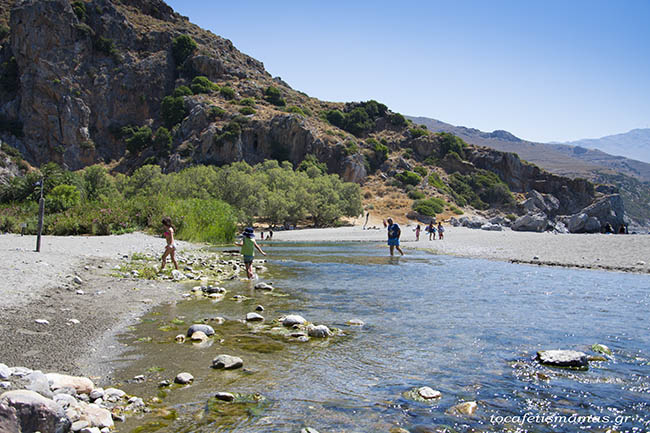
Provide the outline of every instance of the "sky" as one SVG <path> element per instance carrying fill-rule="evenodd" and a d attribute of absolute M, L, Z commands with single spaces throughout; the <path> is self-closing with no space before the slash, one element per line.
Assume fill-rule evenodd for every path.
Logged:
<path fill-rule="evenodd" d="M 384 103 L 392 110 L 406 115 L 430 117 L 449 123 L 489 131 L 504 129 L 526 140 L 545 142 L 594 138 L 650 126 L 650 1 L 552 0 L 525 1 L 511 0 L 404 1 L 256 1 L 166 0 L 169 5 L 196 24 L 232 41 L 239 50 L 263 62 L 267 71 L 274 77 L 279 76 L 293 88 L 323 100 L 344 102 L 374 99 Z"/>

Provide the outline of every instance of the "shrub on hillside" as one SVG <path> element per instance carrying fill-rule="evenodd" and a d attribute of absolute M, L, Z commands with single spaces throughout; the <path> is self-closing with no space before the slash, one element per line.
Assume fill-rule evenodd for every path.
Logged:
<path fill-rule="evenodd" d="M 153 138 L 153 145 L 155 150 L 161 155 L 167 155 L 171 149 L 172 145 L 172 136 L 169 130 L 161 125 L 156 131 Z"/>
<path fill-rule="evenodd" d="M 174 59 L 177 66 L 181 65 L 194 51 L 198 46 L 194 40 L 190 36 L 186 35 L 180 35 L 172 40 L 172 54 Z"/>
<path fill-rule="evenodd" d="M 447 203 L 442 199 L 434 197 L 433 198 L 418 200 L 414 202 L 412 207 L 414 211 L 415 211 L 422 215 L 429 216 L 434 216 L 443 212 Z"/>
<path fill-rule="evenodd" d="M 423 136 L 427 136 L 429 134 L 427 130 L 419 128 L 410 128 L 409 131 L 410 136 L 415 139 Z"/>
<path fill-rule="evenodd" d="M 118 55 L 118 52 L 114 42 L 112 39 L 101 36 L 96 36 L 93 40 L 93 46 L 95 50 L 105 54 L 106 55 L 114 56 Z"/>
<path fill-rule="evenodd" d="M 325 117 L 329 123 L 335 126 L 343 129 L 345 124 L 345 117 L 344 113 L 339 110 L 330 110 L 325 113 Z"/>
<path fill-rule="evenodd" d="M 127 150 L 133 154 L 135 154 L 148 147 L 152 144 L 153 133 L 150 127 L 146 126 L 137 128 L 127 127 L 124 131 L 128 137 L 125 141 Z"/>
<path fill-rule="evenodd" d="M 238 100 L 238 104 L 244 106 L 255 107 L 255 99 L 250 97 L 246 97 L 248 98 L 244 98 L 239 101 Z"/>
<path fill-rule="evenodd" d="M 287 108 L 287 112 L 302 115 L 300 116 L 306 117 L 306 113 L 304 112 L 302 108 L 298 107 L 299 106 L 292 105 Z"/>
<path fill-rule="evenodd" d="M 226 143 L 231 143 L 238 139 L 240 135 L 242 130 L 241 126 L 239 122 L 233 120 L 231 121 L 223 127 L 220 134 L 215 135 L 214 139 L 215 143 L 220 145 Z"/>
<path fill-rule="evenodd" d="M 273 86 L 269 86 L 265 91 L 265 100 L 270 103 L 276 106 L 280 106 L 282 107 L 286 105 L 286 101 L 282 97 L 280 90 Z"/>
<path fill-rule="evenodd" d="M 204 93 L 208 94 L 212 92 L 215 92 L 220 90 L 218 85 L 214 83 L 204 76 L 198 76 L 193 78 L 191 85 L 191 91 L 195 94 L 199 94 Z"/>
<path fill-rule="evenodd" d="M 10 34 L 10 30 L 12 30 L 7 26 L 3 24 L 0 24 L 0 40 L 4 39 L 4 38 Z"/>
<path fill-rule="evenodd" d="M 416 200 L 420 200 L 425 198 L 425 196 L 424 192 L 417 190 L 412 190 L 408 192 L 407 195 L 410 199 Z"/>
<path fill-rule="evenodd" d="M 175 88 L 171 96 L 175 98 L 185 96 L 189 96 L 193 95 L 193 92 L 188 86 L 182 85 L 176 88 Z"/>
<path fill-rule="evenodd" d="M 63 184 L 61 184 L 53 188 L 51 192 L 47 194 L 45 202 L 48 212 L 62 212 L 79 204 L 80 200 L 80 193 L 76 186 Z"/>
<path fill-rule="evenodd" d="M 252 115 L 256 113 L 256 110 L 249 106 L 244 106 L 239 109 L 239 112 L 243 115 Z"/>
<path fill-rule="evenodd" d="M 427 176 L 428 172 L 428 171 L 425 167 L 421 166 L 417 166 L 413 168 L 413 171 L 422 177 L 423 177 Z"/>
<path fill-rule="evenodd" d="M 225 86 L 220 89 L 220 93 L 225 99 L 229 100 L 233 100 L 236 96 L 235 91 L 231 88 L 227 86 Z"/>
<path fill-rule="evenodd" d="M 73 10 L 79 21 L 85 21 L 87 17 L 87 12 L 85 3 L 82 1 L 74 1 L 71 5 Z"/>
<path fill-rule="evenodd" d="M 216 106 L 211 106 L 208 112 L 209 117 L 213 120 L 220 118 L 224 116 L 226 112 L 223 108 Z"/>
<path fill-rule="evenodd" d="M 403 184 L 406 185 L 414 185 L 412 186 L 418 185 L 421 181 L 421 177 L 417 174 L 411 171 L 406 170 L 402 172 L 395 175 L 395 178 Z"/>
<path fill-rule="evenodd" d="M 163 100 L 161 106 L 161 115 L 164 123 L 167 128 L 172 128 L 183 120 L 187 114 L 183 97 L 166 96 Z"/>
<path fill-rule="evenodd" d="M 463 140 L 456 136 L 452 134 L 444 132 L 438 132 L 436 136 L 440 144 L 439 156 L 442 158 L 451 153 L 456 153 L 463 160 L 465 156 L 464 153 L 464 149 L 467 145 Z"/>

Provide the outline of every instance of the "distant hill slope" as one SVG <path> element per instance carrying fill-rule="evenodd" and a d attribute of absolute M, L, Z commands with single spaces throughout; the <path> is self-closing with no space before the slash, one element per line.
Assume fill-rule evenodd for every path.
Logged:
<path fill-rule="evenodd" d="M 621 156 L 611 155 L 602 151 L 568 144 L 552 143 L 537 143 L 523 140 L 506 131 L 498 130 L 491 132 L 485 132 L 477 129 L 451 125 L 441 121 L 424 117 L 405 116 L 415 123 L 424 125 L 433 132 L 448 132 L 460 137 L 468 143 L 517 154 L 522 158 L 556 174 L 571 177 L 583 177 L 598 183 L 605 182 L 611 183 L 620 188 L 625 204 L 627 214 L 642 225 L 650 225 L 650 164 Z M 641 130 L 637 129 L 640 133 L 628 135 L 623 133 L 613 137 L 624 136 L 628 139 L 633 136 L 642 137 L 644 131 L 650 132 L 648 129 Z M 637 150 L 644 146 L 640 145 L 633 148 Z"/>
<path fill-rule="evenodd" d="M 613 155 L 619 155 L 638 160 L 646 163 L 650 163 L 650 127 L 643 129 L 634 129 L 628 132 L 592 139 L 584 139 L 561 143 L 567 145 L 578 146 L 590 149 L 595 149 Z"/>

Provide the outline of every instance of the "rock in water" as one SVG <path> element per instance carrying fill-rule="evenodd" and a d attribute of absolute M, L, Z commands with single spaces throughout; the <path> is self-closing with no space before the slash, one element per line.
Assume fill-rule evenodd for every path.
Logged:
<path fill-rule="evenodd" d="M 180 384 L 187 384 L 191 383 L 194 379 L 194 378 L 191 374 L 186 372 L 181 372 L 183 373 L 180 373 L 175 377 L 174 382 Z"/>
<path fill-rule="evenodd" d="M 254 288 L 257 290 L 260 290 L 271 291 L 275 289 L 270 285 L 266 283 L 262 282 L 258 282 L 260 283 L 255 284 Z"/>
<path fill-rule="evenodd" d="M 215 394 L 215 398 L 216 398 L 219 400 L 226 401 L 230 402 L 234 400 L 235 396 L 233 394 L 225 392 L 218 392 Z"/>
<path fill-rule="evenodd" d="M 362 320 L 358 319 L 352 319 L 347 321 L 347 324 L 351 326 L 364 326 L 365 324 Z"/>
<path fill-rule="evenodd" d="M 595 344 L 591 346 L 591 350 L 598 353 L 602 353 L 611 356 L 613 354 L 610 348 L 605 345 L 599 344 Z"/>
<path fill-rule="evenodd" d="M 64 388 L 74 388 L 78 394 L 90 394 L 94 388 L 94 384 L 90 379 L 83 377 L 71 376 L 55 373 L 49 373 L 46 375 L 49 382 L 50 387 L 53 391 Z"/>
<path fill-rule="evenodd" d="M 52 400 L 44 397 L 34 391 L 24 390 L 18 390 L 16 391 L 9 391 L 0 395 L 0 414 L 4 411 L 11 412 L 10 408 L 15 410 L 12 412 L 10 421 L 19 424 L 20 430 L 8 430 L 11 431 L 34 432 L 66 432 L 70 427 L 70 422 L 65 413 L 62 407 Z M 2 407 L 10 409 L 3 411 Z"/>
<path fill-rule="evenodd" d="M 201 331 L 197 331 L 193 333 L 191 337 L 191 340 L 196 341 L 207 341 L 208 339 L 207 335 L 203 332 Z"/>
<path fill-rule="evenodd" d="M 282 320 L 282 324 L 287 327 L 291 327 L 295 325 L 301 325 L 305 323 L 306 323 L 306 321 L 302 316 L 298 315 L 286 315 Z"/>
<path fill-rule="evenodd" d="M 559 367 L 565 367 L 587 369 L 588 365 L 587 355 L 585 353 L 571 350 L 549 350 L 545 351 L 537 351 L 537 361 L 544 365 Z"/>
<path fill-rule="evenodd" d="M 328 327 L 324 325 L 319 325 L 317 326 L 311 325 L 307 328 L 308 334 L 311 337 L 320 338 L 324 338 L 328 337 L 332 335 L 332 333 Z"/>
<path fill-rule="evenodd" d="M 192 325 L 191 325 L 186 334 L 187 337 L 191 337 L 195 332 L 199 331 L 204 333 L 205 335 L 210 336 L 214 335 L 215 333 L 214 329 L 209 325 L 201 324 L 194 324 Z"/>
<path fill-rule="evenodd" d="M 461 403 L 451 407 L 447 411 L 449 414 L 457 416 L 472 416 L 475 412 L 478 406 L 477 402 L 473 401 L 469 401 L 467 402 Z"/>
<path fill-rule="evenodd" d="M 228 355 L 222 354 L 213 359 L 212 363 L 212 367 L 216 369 L 235 369 L 243 367 L 243 361 L 241 358 Z"/>
<path fill-rule="evenodd" d="M 252 312 L 251 312 L 246 315 L 246 321 L 264 321 L 264 317 L 259 314 Z"/>
<path fill-rule="evenodd" d="M 425 399 L 432 399 L 439 398 L 442 396 L 441 392 L 425 386 L 426 387 L 419 387 L 417 391 L 420 396 L 421 397 Z"/>

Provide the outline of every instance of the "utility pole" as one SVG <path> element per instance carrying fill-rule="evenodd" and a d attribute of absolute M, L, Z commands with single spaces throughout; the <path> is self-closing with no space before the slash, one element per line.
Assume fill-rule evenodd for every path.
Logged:
<path fill-rule="evenodd" d="M 42 230 L 43 226 L 44 212 L 44 201 L 43 194 L 44 182 L 44 178 L 41 178 L 40 183 L 39 213 L 38 230 L 37 237 L 36 252 L 40 252 L 41 240 Z"/>

